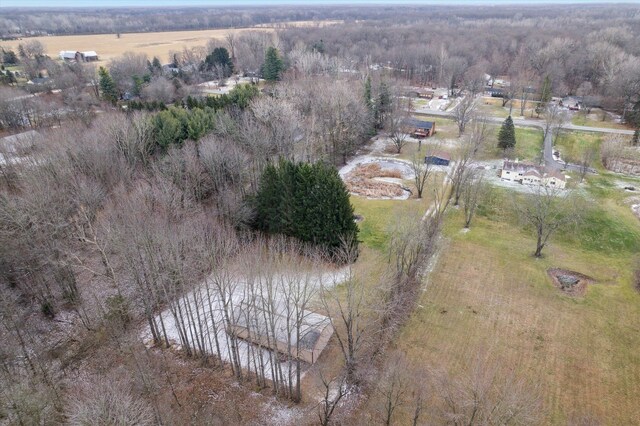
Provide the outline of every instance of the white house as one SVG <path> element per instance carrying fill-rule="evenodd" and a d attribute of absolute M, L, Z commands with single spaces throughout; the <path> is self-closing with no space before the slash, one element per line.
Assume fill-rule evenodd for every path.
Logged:
<path fill-rule="evenodd" d="M 566 177 L 561 173 L 557 171 L 550 171 L 545 173 L 542 179 L 542 184 L 549 187 L 553 187 L 563 189 L 566 185 Z"/>
<path fill-rule="evenodd" d="M 522 182 L 523 184 L 532 185 L 537 185 L 541 184 L 542 176 L 538 170 L 534 169 L 530 169 L 525 172 L 522 176 Z"/>
<path fill-rule="evenodd" d="M 562 173 L 552 170 L 548 170 L 544 167 L 524 162 L 519 162 L 517 159 L 514 161 L 505 160 L 500 175 L 501 179 L 528 185 L 543 185 L 558 188 L 565 188 L 566 182 L 566 178 Z"/>

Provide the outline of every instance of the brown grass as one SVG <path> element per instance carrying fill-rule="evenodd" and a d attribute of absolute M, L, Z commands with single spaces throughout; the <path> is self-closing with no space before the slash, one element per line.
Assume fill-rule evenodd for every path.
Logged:
<path fill-rule="evenodd" d="M 228 33 L 239 34 L 250 31 L 274 32 L 273 28 L 256 28 L 222 29 L 195 31 L 156 32 L 142 33 L 123 33 L 119 39 L 113 34 L 37 37 L 20 40 L 4 41 L 0 43 L 1 47 L 17 51 L 18 45 L 29 40 L 39 40 L 45 47 L 45 52 L 52 58 L 57 58 L 60 50 L 96 51 L 100 59 L 99 63 L 103 63 L 128 51 L 147 54 L 149 58 L 156 56 L 164 63 L 169 61 L 169 51 L 180 51 L 184 48 L 190 48 L 198 46 L 205 46 L 210 39 L 217 39 L 222 41 Z"/>
<path fill-rule="evenodd" d="M 448 226 L 449 244 L 444 250 L 413 315 L 398 341 L 398 346 L 411 359 L 427 368 L 442 369 L 455 376 L 465 370 L 476 353 L 486 350 L 496 362 L 539 385 L 542 391 L 544 424 L 564 424 L 577 413 L 594 417 L 608 424 L 634 424 L 640 416 L 640 370 L 638 320 L 640 316 L 640 297 L 632 289 L 632 269 L 629 261 L 552 244 L 543 260 L 530 257 L 534 244 L 529 235 L 506 224 L 479 219 L 469 233 L 460 234 L 459 213 Z M 587 272 L 603 285 L 590 286 L 584 298 L 576 299 L 563 296 L 554 286 L 546 271 L 553 266 Z M 411 413 L 403 409 L 397 420 L 408 420 Z"/>
<path fill-rule="evenodd" d="M 399 197 L 404 194 L 404 190 L 399 185 L 392 183 L 377 181 L 372 178 L 382 177 L 402 179 L 402 175 L 400 171 L 392 169 L 388 169 L 382 168 L 378 163 L 371 163 L 369 164 L 359 165 L 346 176 L 345 183 L 350 193 L 365 197 L 376 198 L 390 198 Z"/>
<path fill-rule="evenodd" d="M 402 179 L 402 175 L 399 170 L 391 169 L 383 169 L 379 164 L 375 163 L 366 164 L 357 166 L 353 171 L 349 173 L 349 177 L 354 178 L 364 178 L 385 177 Z"/>
<path fill-rule="evenodd" d="M 403 189 L 398 185 L 390 183 L 377 181 L 370 179 L 354 179 L 346 181 L 346 185 L 349 192 L 357 195 L 371 198 L 392 197 L 401 197 L 404 193 Z"/>

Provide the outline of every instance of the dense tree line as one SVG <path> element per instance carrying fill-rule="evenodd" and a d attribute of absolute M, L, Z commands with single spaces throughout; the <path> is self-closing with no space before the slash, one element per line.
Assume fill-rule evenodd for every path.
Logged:
<path fill-rule="evenodd" d="M 189 412 L 190 392 L 176 392 L 180 375 L 168 372 L 170 352 L 141 346 L 139 324 L 145 323 L 147 343 L 161 349 L 178 344 L 185 356 L 198 359 L 198 377 L 207 371 L 239 381 L 294 401 L 302 400 L 301 379 L 305 367 L 297 356 L 310 309 L 327 313 L 343 368 L 334 380 L 319 374 L 324 396 L 319 405 L 320 424 L 342 421 L 340 399 L 351 393 L 366 393 L 383 423 L 390 424 L 401 401 L 410 399 L 416 425 L 424 421 L 423 407 L 430 403 L 442 409 L 437 421 L 535 423 L 537 396 L 518 380 L 501 382 L 502 373 L 481 360 L 464 382 L 410 365 L 390 343 L 410 317 L 422 288 L 422 276 L 436 249 L 447 203 L 461 204 L 469 228 L 484 187 L 473 163 L 487 136 L 486 122 L 474 119 L 474 97 L 455 111 L 459 134 L 455 165 L 447 177 L 451 187 L 433 191 L 434 207 L 425 216 L 405 217 L 392 229 L 374 274 L 354 268 L 358 231 L 346 190 L 334 167 L 344 163 L 379 130 L 387 131 L 400 154 L 405 141 L 399 133 L 410 105 L 398 96 L 407 83 L 444 85 L 453 93 L 479 93 L 485 84 L 484 74 L 505 75 L 514 83 L 505 92 L 506 100 L 528 101 L 530 86 L 538 86 L 546 133 L 561 128 L 567 117 L 548 100 L 555 93 L 582 93 L 600 97 L 635 121 L 638 110 L 637 88 L 638 26 L 630 6 L 604 13 L 600 6 L 591 8 L 409 8 L 391 11 L 384 8 L 303 8 L 289 19 L 315 16 L 369 19 L 325 28 L 288 29 L 273 35 L 250 33 L 171 54 L 171 70 L 165 71 L 159 59 L 129 53 L 112 61 L 101 71 L 72 64 L 52 64 L 52 77 L 62 88 L 63 104 L 54 108 L 43 98 L 5 87 L 0 92 L 0 125 L 11 129 L 52 126 L 25 152 L 5 153 L 11 161 L 0 162 L 0 384 L 0 419 L 22 424 L 43 423 L 44 418 L 81 424 L 108 417 L 113 408 L 128 422 L 143 424 L 179 424 L 213 405 L 219 412 L 197 419 L 203 423 L 240 424 L 246 419 L 233 402 L 210 400 Z M 210 77 L 223 84 L 232 68 L 253 77 L 261 74 L 270 80 L 261 93 L 256 84 L 241 84 L 223 96 L 204 96 L 193 88 Z M 145 28 L 201 24 L 211 17 L 201 9 L 190 9 L 173 22 L 156 23 L 157 10 L 133 10 L 123 22 L 123 32 L 149 18 Z M 17 57 L 31 73 L 50 65 L 39 45 L 25 42 Z M 418 157 L 411 165 L 419 198 L 428 192 L 433 170 Z M 626 141 L 605 141 L 602 146 L 605 165 L 615 164 L 631 148 Z M 319 276 L 328 256 L 346 266 L 341 284 Z M 104 101 L 99 116 L 82 115 L 80 94 Z M 250 345 L 231 330 L 240 322 L 267 339 Z M 498 135 L 501 148 L 510 149 L 516 140 L 511 117 Z M 248 14 L 240 20 L 270 20 L 289 9 L 266 9 Z M 79 31 L 93 15 L 112 17 L 114 12 L 79 11 L 77 25 L 64 31 Z M 294 344 L 279 353 L 267 348 L 283 336 Z M 29 23 L 51 14 L 37 11 Z M 427 395 L 425 374 L 434 393 Z M 202 15 L 186 25 L 191 13 Z M 129 107 L 117 111 L 109 103 Z"/>
<path fill-rule="evenodd" d="M 475 94 L 485 86 L 485 73 L 494 78 L 504 78 L 512 83 L 504 89 L 504 103 L 512 99 L 521 100 L 522 109 L 530 99 L 530 87 L 548 99 L 550 91 L 554 96 L 577 95 L 585 98 L 585 106 L 603 106 L 623 112 L 638 96 L 640 60 L 640 28 L 636 18 L 639 10 L 631 5 L 607 11 L 597 8 L 523 8 L 517 12 L 507 7 L 481 11 L 470 9 L 465 13 L 452 9 L 447 13 L 435 13 L 423 20 L 418 13 L 414 22 L 367 21 L 336 26 L 304 29 L 292 28 L 280 33 L 281 46 L 284 52 L 294 51 L 299 44 L 311 46 L 321 40 L 326 55 L 343 59 L 345 68 L 356 69 L 386 68 L 393 74 L 418 84 L 448 87 L 454 92 L 464 88 Z M 556 17 L 549 16 L 555 9 Z"/>
<path fill-rule="evenodd" d="M 344 183 L 334 167 L 319 163 L 312 164 L 283 161 L 276 165 L 268 165 L 263 172 L 255 199 L 256 218 L 253 226 L 268 233 L 282 234 L 335 251 L 342 248 L 346 241 L 351 241 L 356 248 L 358 228 L 354 221 L 354 212 L 349 200 L 349 195 Z"/>

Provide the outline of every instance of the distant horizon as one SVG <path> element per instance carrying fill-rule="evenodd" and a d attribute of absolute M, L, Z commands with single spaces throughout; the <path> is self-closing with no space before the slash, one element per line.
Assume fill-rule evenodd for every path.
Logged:
<path fill-rule="evenodd" d="M 1 0 L 0 8 L 42 8 L 47 9 L 70 8 L 117 8 L 140 7 L 152 8 L 171 7 L 175 8 L 188 7 L 235 7 L 258 6 L 334 6 L 365 5 L 380 6 L 384 5 L 409 6 L 417 6 L 421 5 L 430 6 L 438 5 L 445 6 L 510 6 L 525 5 L 529 6 L 542 5 L 561 5 L 584 4 L 592 5 L 605 4 L 634 4 L 636 1 L 602 0 L 470 0 L 338 0 L 205 0 L 188 0 L 183 4 L 177 4 L 176 0 L 60 0 L 53 6 L 50 0 Z"/>

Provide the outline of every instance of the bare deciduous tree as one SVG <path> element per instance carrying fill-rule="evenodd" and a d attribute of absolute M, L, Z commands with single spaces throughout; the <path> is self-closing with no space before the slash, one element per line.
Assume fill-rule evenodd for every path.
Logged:
<path fill-rule="evenodd" d="M 411 166 L 414 176 L 414 182 L 418 198 L 422 198 L 423 192 L 432 173 L 433 168 L 431 162 L 426 161 L 426 158 L 437 150 L 430 146 L 426 149 L 425 157 L 413 155 Z"/>
<path fill-rule="evenodd" d="M 530 226 L 533 227 L 536 237 L 536 249 L 534 253 L 534 257 L 541 257 L 543 248 L 545 247 L 551 235 L 563 227 L 575 222 L 579 221 L 579 211 L 575 206 L 575 202 L 574 198 L 569 190 L 562 190 L 544 185 L 537 185 L 531 194 L 527 194 L 521 198 L 514 198 L 515 209 L 521 219 Z"/>
<path fill-rule="evenodd" d="M 339 294 L 322 287 L 321 292 L 322 303 L 329 315 L 342 354 L 345 362 L 345 378 L 348 384 L 356 384 L 358 380 L 358 365 L 360 357 L 360 351 L 364 342 L 366 333 L 366 322 L 364 316 L 365 306 L 365 288 L 361 280 L 355 275 L 351 266 L 357 257 L 354 245 L 349 241 L 344 241 L 340 256 L 342 262 L 348 265 L 348 277 L 342 286 L 343 294 Z"/>
<path fill-rule="evenodd" d="M 455 108 L 453 112 L 453 117 L 458 127 L 459 133 L 460 136 L 464 134 L 467 124 L 472 120 L 477 106 L 476 101 L 473 95 L 469 94 L 463 98 Z"/>
<path fill-rule="evenodd" d="M 486 185 L 484 184 L 482 171 L 472 171 L 465 183 L 462 193 L 462 201 L 464 212 L 465 221 L 464 228 L 469 228 L 483 193 L 486 189 Z"/>
<path fill-rule="evenodd" d="M 440 414 L 443 422 L 458 426 L 480 424 L 534 424 L 539 420 L 540 412 L 540 398 L 536 387 L 512 373 L 500 368 L 495 360 L 491 360 L 486 354 L 480 353 L 473 361 L 467 373 L 460 377 L 453 377 L 444 373 L 436 373 L 434 392 L 438 394 L 443 403 Z"/>
<path fill-rule="evenodd" d="M 341 378 L 331 381 L 327 380 L 322 373 L 320 373 L 321 383 L 322 381 L 323 397 L 320 404 L 320 409 L 318 413 L 320 424 L 323 426 L 329 426 L 333 417 L 335 411 L 343 397 L 347 395 L 348 388 Z"/>
<path fill-rule="evenodd" d="M 81 389 L 71 401 L 70 408 L 67 415 L 69 424 L 74 425 L 100 424 L 121 425 L 150 425 L 155 424 L 153 410 L 140 398 L 135 396 L 126 384 L 104 377 L 97 380 L 91 380 L 84 384 Z"/>

